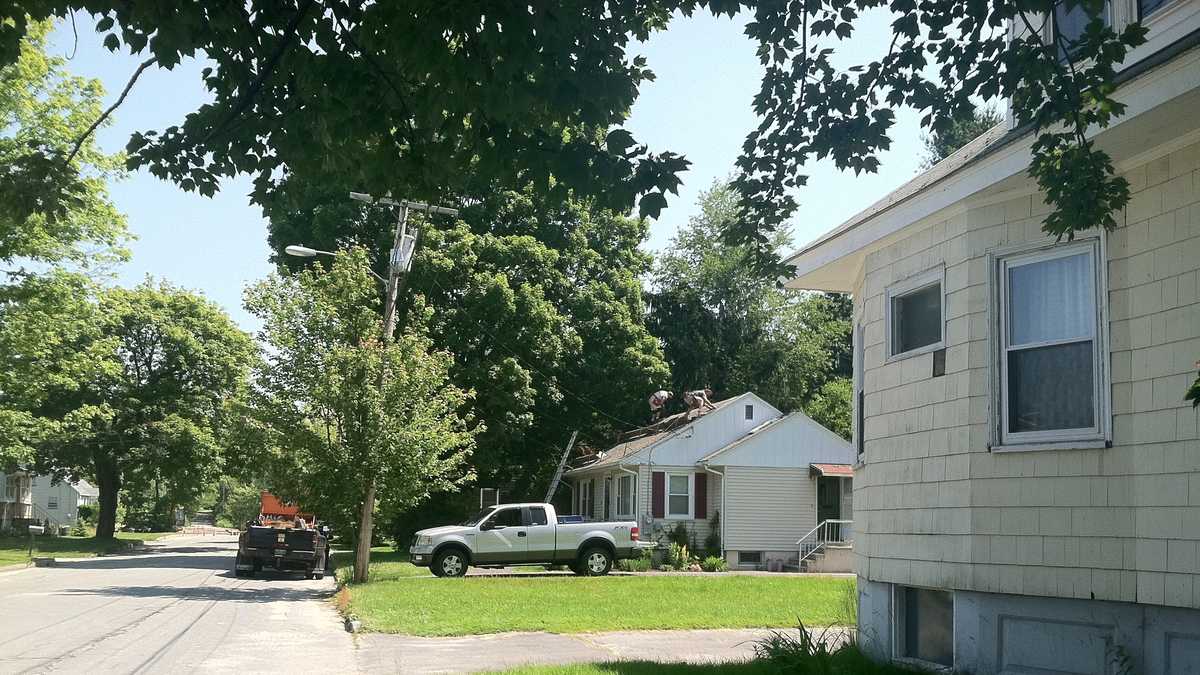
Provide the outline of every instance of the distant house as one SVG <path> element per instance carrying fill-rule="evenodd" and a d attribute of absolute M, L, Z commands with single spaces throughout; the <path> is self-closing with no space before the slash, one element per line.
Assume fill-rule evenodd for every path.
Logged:
<path fill-rule="evenodd" d="M 681 522 L 691 534 L 692 545 L 702 551 L 717 514 L 722 553 L 734 567 L 765 569 L 802 566 L 811 569 L 850 568 L 852 564 L 849 548 L 852 537 L 849 523 L 834 522 L 819 529 L 822 522 L 852 520 L 851 483 L 852 445 L 798 411 L 787 416 L 751 392 L 717 403 L 710 412 L 678 414 L 567 471 L 564 476 L 573 489 L 573 511 L 586 517 L 637 520 L 646 539 L 663 540 Z"/>
<path fill-rule="evenodd" d="M 34 506 L 35 517 L 50 521 L 58 526 L 73 526 L 78 518 L 78 506 L 83 505 L 93 505 L 97 502 L 98 490 L 86 481 L 71 482 L 65 480 L 55 483 L 50 475 L 40 475 L 32 477 L 32 502 Z"/>
<path fill-rule="evenodd" d="M 22 472 L 4 473 L 0 471 L 0 531 L 6 531 L 15 527 L 22 527 L 33 518 L 33 506 L 30 483 L 31 479 L 29 474 Z"/>

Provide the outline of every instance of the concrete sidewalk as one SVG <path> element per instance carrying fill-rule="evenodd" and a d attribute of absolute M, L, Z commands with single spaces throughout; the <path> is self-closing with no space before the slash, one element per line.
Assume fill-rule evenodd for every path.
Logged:
<path fill-rule="evenodd" d="M 440 673 L 498 670 L 521 666 L 638 660 L 699 663 L 726 662 L 750 659 L 754 654 L 754 643 L 774 632 L 796 633 L 791 629 L 724 629 L 716 630 L 628 631 L 570 634 L 534 633 L 515 633 L 439 638 L 376 634 L 358 635 L 358 665 L 363 672 Z"/>

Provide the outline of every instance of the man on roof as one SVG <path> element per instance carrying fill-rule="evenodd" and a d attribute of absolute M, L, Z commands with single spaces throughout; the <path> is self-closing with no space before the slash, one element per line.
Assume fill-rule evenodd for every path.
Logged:
<path fill-rule="evenodd" d="M 674 395 L 673 393 L 665 390 L 660 390 L 653 393 L 649 398 L 649 404 L 651 412 L 651 421 L 656 422 L 661 418 L 666 404 Z"/>

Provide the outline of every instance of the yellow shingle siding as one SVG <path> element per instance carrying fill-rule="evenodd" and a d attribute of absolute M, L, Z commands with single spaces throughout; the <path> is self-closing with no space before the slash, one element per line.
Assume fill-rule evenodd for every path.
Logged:
<path fill-rule="evenodd" d="M 1049 241 L 1040 229 L 1047 208 L 1035 194 L 971 207 L 869 254 L 855 288 L 855 316 L 863 325 L 866 463 L 855 477 L 856 554 L 860 574 L 877 581 L 994 592 L 1118 600 L 1200 608 L 1200 437 L 1197 411 L 1182 399 L 1200 357 L 1200 146 L 1197 142 L 1126 172 L 1134 197 L 1106 241 L 1113 448 L 990 454 L 993 398 L 989 365 L 994 357 L 989 251 L 1025 243 L 1036 245 Z M 887 362 L 883 305 L 887 286 L 937 266 L 945 268 L 946 376 L 931 378 L 932 354 Z"/>

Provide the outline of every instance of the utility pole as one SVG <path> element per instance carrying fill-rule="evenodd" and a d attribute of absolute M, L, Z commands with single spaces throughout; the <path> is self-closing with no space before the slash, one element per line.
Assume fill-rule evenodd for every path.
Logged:
<path fill-rule="evenodd" d="M 360 201 L 398 207 L 398 216 L 392 249 L 389 255 L 388 275 L 384 283 L 386 291 L 383 312 L 382 335 L 385 346 L 393 341 L 396 319 L 396 310 L 399 294 L 416 253 L 417 243 L 417 232 L 410 235 L 407 231 L 407 220 L 410 209 L 430 213 L 457 216 L 459 210 L 403 200 L 392 200 L 390 196 L 377 199 L 365 194 L 350 192 L 351 198 Z M 377 486 L 376 476 L 368 477 L 361 514 L 359 534 L 356 551 L 353 579 L 356 583 L 367 582 L 373 524 L 373 510 L 375 505 Z M 382 390 L 385 384 L 385 374 L 381 369 L 378 386 Z"/>

